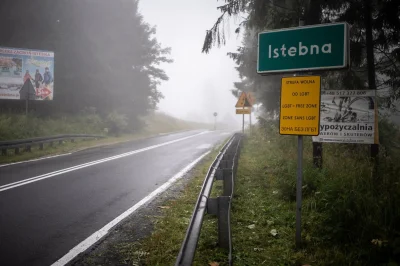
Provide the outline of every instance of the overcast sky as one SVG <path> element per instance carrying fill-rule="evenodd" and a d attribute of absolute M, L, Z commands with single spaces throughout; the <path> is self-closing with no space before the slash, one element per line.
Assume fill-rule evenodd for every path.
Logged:
<path fill-rule="evenodd" d="M 229 92 L 233 87 L 233 82 L 239 80 L 234 63 L 225 53 L 234 52 L 241 41 L 234 32 L 237 24 L 232 20 L 230 26 L 230 33 L 226 46 L 220 48 L 216 47 L 208 54 L 202 54 L 201 50 L 206 30 L 214 24 L 220 13 L 216 8 L 223 1 L 208 0 L 140 0 L 139 9 L 146 22 L 157 27 L 156 37 L 163 47 L 172 47 L 171 56 L 175 63 L 162 65 L 170 79 L 162 84 L 159 88 L 166 98 L 159 103 L 159 110 L 180 118 L 201 121 L 213 121 L 212 113 L 217 111 L 220 119 L 229 114 L 236 119 L 240 119 L 235 114 L 234 106 L 237 99 Z"/>

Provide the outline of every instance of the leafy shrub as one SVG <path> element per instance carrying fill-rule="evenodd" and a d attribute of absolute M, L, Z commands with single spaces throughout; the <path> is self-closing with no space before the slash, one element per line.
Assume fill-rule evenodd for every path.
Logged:
<path fill-rule="evenodd" d="M 49 136 L 61 134 L 102 134 L 103 132 L 104 124 L 100 116 L 96 114 L 83 114 L 83 113 L 78 116 L 67 116 L 41 117 L 33 115 L 25 115 L 11 114 L 13 115 L 0 114 L 0 140 L 22 139 L 43 136 Z"/>
<path fill-rule="evenodd" d="M 128 127 L 128 117 L 115 111 L 114 111 L 108 115 L 106 119 L 106 123 L 110 133 L 115 135 L 119 135 L 127 131 Z"/>

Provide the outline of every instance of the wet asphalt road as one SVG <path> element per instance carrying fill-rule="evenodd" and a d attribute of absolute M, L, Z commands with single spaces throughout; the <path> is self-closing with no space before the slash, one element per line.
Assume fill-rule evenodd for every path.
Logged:
<path fill-rule="evenodd" d="M 198 130 L 167 135 L 115 145 L 90 149 L 63 156 L 36 161 L 0 167 L 0 265 L 49 265 L 56 261 L 79 243 L 138 202 L 212 147 L 229 137 L 231 133 L 224 131 L 213 132 Z M 28 183 L 15 183 L 34 177 L 42 177 L 46 179 Z"/>

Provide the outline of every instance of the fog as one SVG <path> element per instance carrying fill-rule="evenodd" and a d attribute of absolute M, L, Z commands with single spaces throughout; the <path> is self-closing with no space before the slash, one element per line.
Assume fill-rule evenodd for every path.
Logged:
<path fill-rule="evenodd" d="M 215 8 L 223 3 L 213 0 L 168 0 L 142 0 L 139 4 L 139 9 L 146 22 L 157 27 L 156 37 L 161 44 L 172 48 L 171 57 L 175 63 L 162 65 L 170 79 L 160 85 L 160 90 L 165 96 L 158 105 L 159 110 L 179 118 L 200 122 L 214 122 L 213 112 L 218 112 L 218 121 L 231 119 L 239 123 L 242 117 L 235 114 L 235 104 L 237 100 L 230 91 L 233 87 L 233 82 L 239 80 L 233 60 L 226 56 L 227 52 L 234 52 L 241 43 L 241 39 L 234 32 L 238 22 L 231 20 L 227 35 L 227 44 L 219 48 L 212 49 L 211 53 L 207 54 L 200 53 L 206 30 L 212 26 L 221 13 Z"/>

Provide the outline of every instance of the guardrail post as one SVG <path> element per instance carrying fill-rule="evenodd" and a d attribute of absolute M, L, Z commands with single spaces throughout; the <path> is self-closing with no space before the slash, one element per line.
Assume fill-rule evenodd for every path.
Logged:
<path fill-rule="evenodd" d="M 5 156 L 7 155 L 7 149 L 2 149 L 2 155 Z"/>
<path fill-rule="evenodd" d="M 74 139 L 71 139 L 72 144 L 74 141 L 75 143 Z"/>
<path fill-rule="evenodd" d="M 220 169 L 231 168 L 232 166 L 233 160 L 221 160 L 219 166 Z"/>
<path fill-rule="evenodd" d="M 232 177 L 233 173 L 232 169 L 226 169 L 229 171 L 224 171 L 223 174 L 223 196 L 231 196 L 233 193 L 233 181 Z"/>
<path fill-rule="evenodd" d="M 53 141 L 50 141 L 49 144 L 50 147 L 53 147 Z"/>
<path fill-rule="evenodd" d="M 31 145 L 26 145 L 25 150 L 27 152 L 31 152 Z"/>
<path fill-rule="evenodd" d="M 228 196 L 220 196 L 216 198 L 209 198 L 207 201 L 207 213 L 212 215 L 216 215 L 218 220 L 218 243 L 221 248 L 229 249 L 230 245 L 231 238 L 230 225 L 230 202 L 231 198 Z"/>
<path fill-rule="evenodd" d="M 224 154 L 222 158 L 222 160 L 232 160 L 234 156 L 235 155 L 229 154 Z"/>
<path fill-rule="evenodd" d="M 59 140 L 59 145 L 62 145 L 63 144 L 63 140 Z"/>
<path fill-rule="evenodd" d="M 220 169 L 228 168 L 226 166 L 227 161 L 225 160 L 221 160 L 218 166 L 219 170 Z"/>
<path fill-rule="evenodd" d="M 230 197 L 228 196 L 220 196 L 222 197 L 218 197 L 218 242 L 220 247 L 227 249 L 229 249 L 230 245 L 231 236 L 230 233 Z"/>
<path fill-rule="evenodd" d="M 20 152 L 19 147 L 16 147 L 14 152 L 15 154 L 19 154 Z"/>
<path fill-rule="evenodd" d="M 42 144 L 41 142 L 39 145 L 39 150 L 43 150 L 44 146 L 43 142 Z"/>

